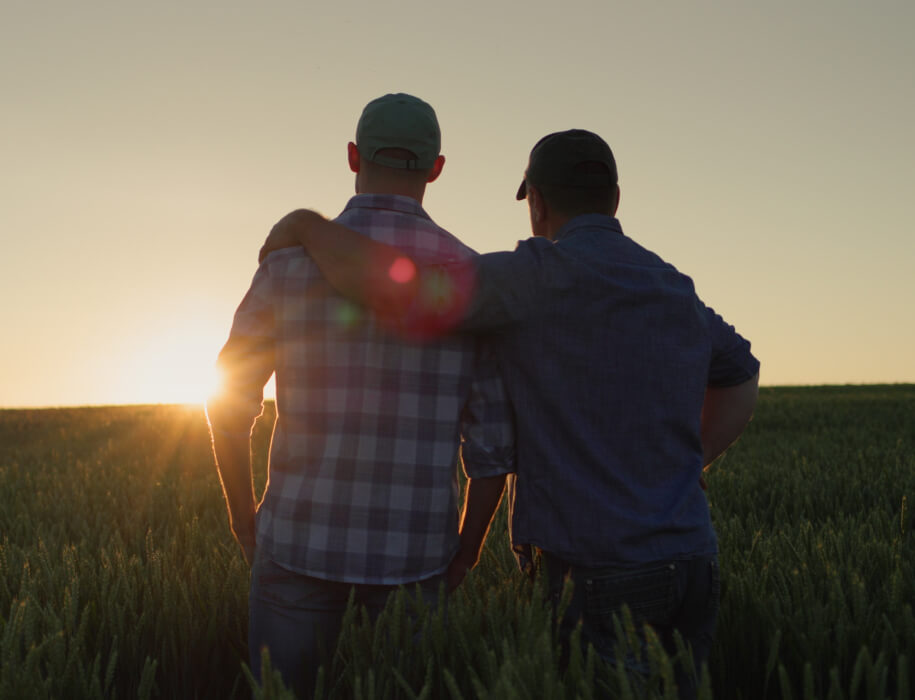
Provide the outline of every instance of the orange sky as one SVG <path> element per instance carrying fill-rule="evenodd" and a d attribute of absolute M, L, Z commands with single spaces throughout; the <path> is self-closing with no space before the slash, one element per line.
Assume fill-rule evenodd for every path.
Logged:
<path fill-rule="evenodd" d="M 705 3 L 695 6 L 580 2 L 500 4 L 475 0 L 441 7 L 409 0 L 392 9 L 366 2 L 265 4 L 165 2 L 138 6 L 110 2 L 6 4 L 0 19 L 0 60 L 3 94 L 0 308 L 0 407 L 200 401 L 236 306 L 255 270 L 257 250 L 271 225 L 290 209 L 306 205 L 334 215 L 353 192 L 344 151 L 364 103 L 385 92 L 409 91 L 434 104 L 442 126 L 446 169 L 424 202 L 432 217 L 482 252 L 509 248 L 528 234 L 527 209 L 513 197 L 531 146 L 544 133 L 572 127 L 588 128 L 605 136 L 617 155 L 623 196 L 619 215 L 626 233 L 692 276 L 701 295 L 753 342 L 765 384 L 915 382 L 914 244 L 908 207 L 915 176 L 914 4 L 897 2 Z"/>

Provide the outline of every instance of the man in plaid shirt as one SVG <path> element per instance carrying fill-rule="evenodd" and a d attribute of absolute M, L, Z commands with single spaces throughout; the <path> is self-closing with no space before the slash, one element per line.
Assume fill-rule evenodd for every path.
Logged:
<path fill-rule="evenodd" d="M 396 324 L 358 308 L 335 293 L 302 248 L 287 248 L 265 256 L 235 316 L 230 336 L 217 361 L 225 379 L 223 392 L 207 404 L 215 455 L 228 506 L 232 530 L 252 566 L 249 639 L 252 669 L 259 676 L 261 650 L 266 646 L 286 682 L 303 695 L 311 695 L 321 647 L 332 651 L 350 592 L 376 616 L 390 593 L 400 585 L 419 583 L 425 599 L 434 605 L 441 584 L 452 590 L 476 563 L 508 473 L 514 469 L 514 433 L 511 414 L 494 358 L 486 344 L 470 336 L 440 335 L 432 328 L 399 332 Z M 356 193 L 337 220 L 373 239 L 395 245 L 420 261 L 456 263 L 476 254 L 432 221 L 421 206 L 426 184 L 436 179 L 443 168 L 438 122 L 430 105 L 407 94 L 381 96 L 366 106 L 347 154 L 350 167 L 356 174 Z M 261 504 L 255 508 L 249 453 L 251 426 L 262 410 L 263 386 L 275 371 L 277 418 L 270 450 L 269 479 Z M 459 534 L 456 469 L 459 453 L 469 480 Z M 391 267 L 391 277 L 408 279 L 415 271 L 408 265 Z M 426 289 L 447 304 L 451 289 Z"/>

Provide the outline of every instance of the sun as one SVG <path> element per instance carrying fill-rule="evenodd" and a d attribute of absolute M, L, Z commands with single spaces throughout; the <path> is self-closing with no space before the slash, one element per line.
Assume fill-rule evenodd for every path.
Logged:
<path fill-rule="evenodd" d="M 198 318 L 178 322 L 166 320 L 159 324 L 149 324 L 142 333 L 124 337 L 108 377 L 107 393 L 114 403 L 133 404 L 189 404 L 202 405 L 221 389 L 221 378 L 216 367 L 217 357 L 228 336 L 228 328 L 220 319 Z M 276 395 L 272 378 L 263 391 L 265 398 L 272 399 Z"/>
<path fill-rule="evenodd" d="M 201 404 L 220 389 L 220 377 L 216 367 L 216 359 L 226 336 L 226 329 L 214 325 L 185 323 L 164 328 L 149 329 L 149 333 L 134 337 L 117 373 L 117 392 L 123 403 L 168 403 Z"/>
<path fill-rule="evenodd" d="M 204 361 L 188 366 L 177 364 L 172 366 L 170 377 L 175 383 L 167 390 L 175 399 L 171 402 L 190 403 L 204 403 L 207 399 L 220 391 L 222 383 L 221 376 L 211 357 L 208 362 Z"/>
<path fill-rule="evenodd" d="M 141 403 L 178 403 L 201 404 L 220 389 L 220 376 L 214 364 L 220 347 L 219 343 L 183 335 L 154 339 L 131 358 L 129 375 L 130 393 L 135 397 L 130 402 Z"/>

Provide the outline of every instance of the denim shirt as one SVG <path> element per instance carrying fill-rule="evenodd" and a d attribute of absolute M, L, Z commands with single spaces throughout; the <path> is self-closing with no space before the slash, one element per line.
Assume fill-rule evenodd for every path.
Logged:
<path fill-rule="evenodd" d="M 753 378 L 759 367 L 748 342 L 697 297 L 691 279 L 624 235 L 617 219 L 608 216 L 586 215 L 574 218 L 557 234 L 555 243 L 538 237 L 520 242 L 515 251 L 482 255 L 475 259 L 477 285 L 462 325 L 465 330 L 490 333 L 495 341 L 505 383 L 516 414 L 517 472 L 509 491 L 511 538 L 519 555 L 534 545 L 578 566 L 626 566 L 717 552 L 717 542 L 706 497 L 699 484 L 703 458 L 699 417 L 707 386 L 732 386 Z"/>

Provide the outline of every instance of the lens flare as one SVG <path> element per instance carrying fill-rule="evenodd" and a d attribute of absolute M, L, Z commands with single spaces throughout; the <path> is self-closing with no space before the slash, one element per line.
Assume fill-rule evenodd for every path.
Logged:
<path fill-rule="evenodd" d="M 392 264 L 388 270 L 389 277 L 395 282 L 401 284 L 405 284 L 413 280 L 416 275 L 416 269 L 414 263 L 409 259 L 405 257 L 398 257 Z"/>
<path fill-rule="evenodd" d="M 353 303 L 345 300 L 341 302 L 336 311 L 336 320 L 339 325 L 348 329 L 356 326 L 363 320 L 363 312 L 361 308 Z"/>

